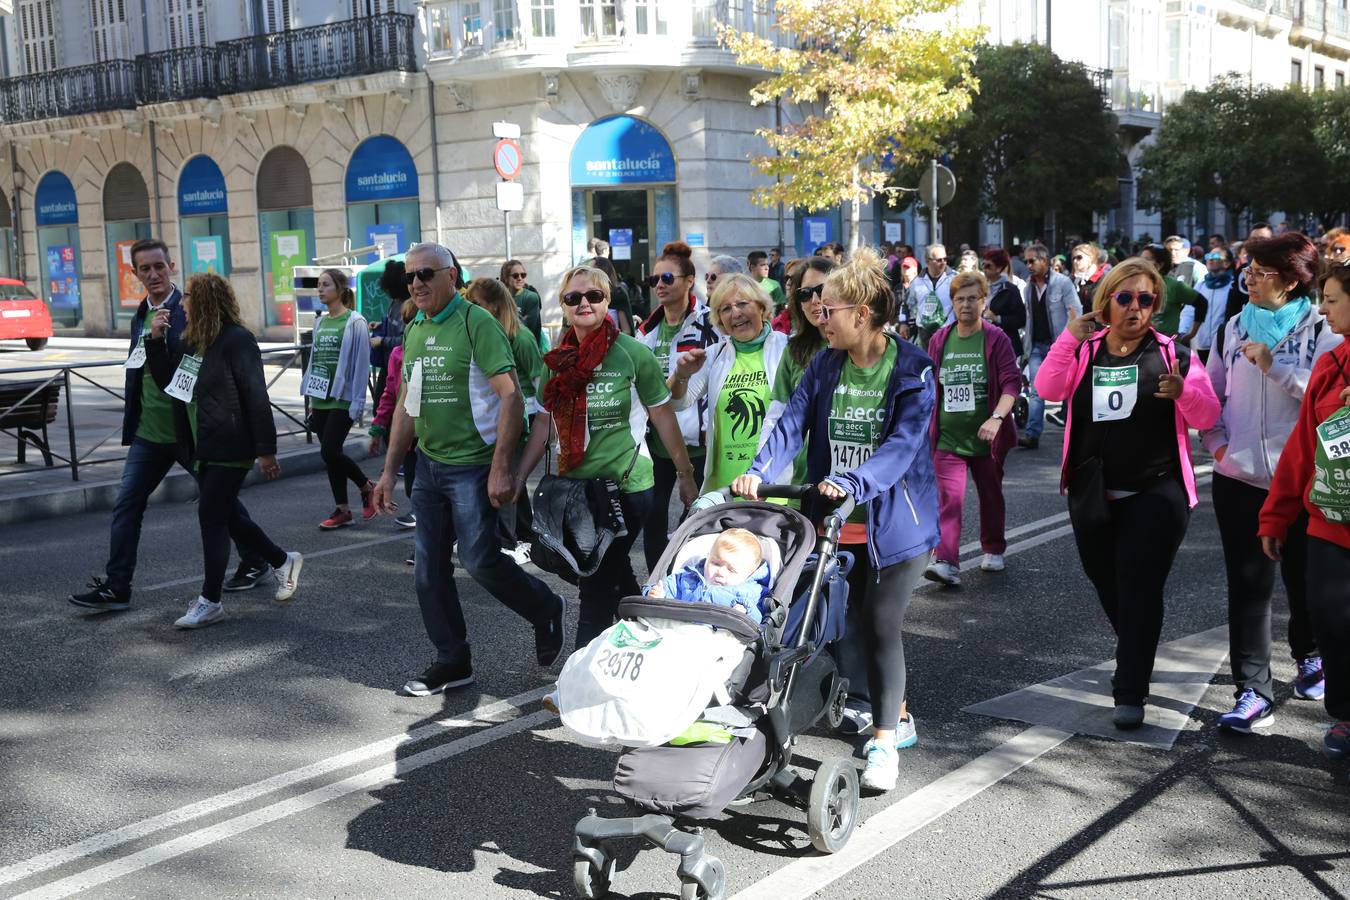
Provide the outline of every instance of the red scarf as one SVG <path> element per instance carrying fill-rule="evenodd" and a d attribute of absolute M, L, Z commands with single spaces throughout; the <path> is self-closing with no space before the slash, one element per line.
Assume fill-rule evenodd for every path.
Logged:
<path fill-rule="evenodd" d="M 618 327 L 606 316 L 601 327 L 579 342 L 574 328 L 569 328 L 558 346 L 544 356 L 544 362 L 553 373 L 544 390 L 544 407 L 552 416 L 558 431 L 560 444 L 559 473 L 565 473 L 583 462 L 586 434 L 586 387 L 590 382 L 594 372 L 618 337 Z"/>

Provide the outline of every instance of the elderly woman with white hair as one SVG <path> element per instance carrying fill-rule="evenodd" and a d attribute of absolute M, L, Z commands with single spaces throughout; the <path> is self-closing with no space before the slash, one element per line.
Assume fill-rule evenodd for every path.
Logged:
<path fill-rule="evenodd" d="M 680 356 L 668 381 L 676 410 L 689 407 L 706 395 L 708 402 L 706 429 L 708 452 L 704 490 L 716 490 L 727 486 L 736 478 L 746 472 L 773 424 L 768 421 L 774 378 L 787 345 L 787 335 L 771 330 L 772 303 L 764 289 L 748 275 L 736 273 L 720 277 L 710 300 L 711 323 L 728 338 L 706 349 L 691 349 Z"/>
<path fill-rule="evenodd" d="M 722 277 L 736 274 L 746 274 L 746 269 L 741 260 L 733 256 L 722 254 L 711 258 L 705 272 L 705 285 L 709 302 L 717 287 L 718 281 Z"/>

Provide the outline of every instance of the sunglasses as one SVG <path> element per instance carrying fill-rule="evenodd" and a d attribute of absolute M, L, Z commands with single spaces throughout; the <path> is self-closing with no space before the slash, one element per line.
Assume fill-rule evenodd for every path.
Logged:
<path fill-rule="evenodd" d="M 860 304 L 849 304 L 851 305 L 833 306 L 822 306 L 819 314 L 821 322 L 828 321 L 834 312 L 850 309 L 857 308 Z"/>
<path fill-rule="evenodd" d="M 419 279 L 425 284 L 429 284 L 434 278 L 436 273 L 448 269 L 454 269 L 453 265 L 435 268 L 429 267 L 425 267 L 405 272 L 405 281 L 407 286 L 413 285 L 415 279 Z"/>
<path fill-rule="evenodd" d="M 812 287 L 805 287 L 797 289 L 795 293 L 795 297 L 799 303 L 805 305 L 821 298 L 824 284 L 823 282 Z"/>
<path fill-rule="evenodd" d="M 1224 260 L 1225 258 L 1224 254 L 1217 252 L 1209 252 L 1204 257 L 1204 261 Z"/>
<path fill-rule="evenodd" d="M 522 280 L 527 278 L 527 272 L 512 272 L 509 277 L 516 279 L 522 279 Z"/>
<path fill-rule="evenodd" d="M 593 306 L 601 303 L 606 302 L 607 298 L 603 291 L 597 289 L 593 289 L 584 292 L 576 291 L 566 293 L 562 295 L 561 300 L 563 304 L 569 307 L 574 307 L 579 305 L 583 299 Z"/>
<path fill-rule="evenodd" d="M 927 262 L 934 263 L 946 263 L 948 258 L 944 257 L 929 257 Z"/>
<path fill-rule="evenodd" d="M 718 277 L 718 273 L 709 272 L 705 274 L 705 279 L 706 283 L 711 284 L 715 283 Z"/>
<path fill-rule="evenodd" d="M 1152 307 L 1156 299 L 1156 295 L 1151 292 L 1143 291 L 1138 292 L 1124 291 L 1118 291 L 1113 296 L 1114 301 L 1123 308 L 1129 307 L 1133 302 L 1137 301 L 1141 309 L 1148 309 Z"/>
<path fill-rule="evenodd" d="M 668 286 L 672 285 L 675 281 L 677 277 L 683 277 L 667 272 L 668 273 L 654 274 L 649 276 L 645 279 L 647 286 L 654 287 L 660 284 Z"/>

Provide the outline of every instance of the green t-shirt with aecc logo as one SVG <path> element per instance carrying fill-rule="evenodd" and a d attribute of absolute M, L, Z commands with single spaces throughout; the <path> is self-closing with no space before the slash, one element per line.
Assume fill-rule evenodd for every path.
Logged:
<path fill-rule="evenodd" d="M 763 345 L 753 352 L 736 352 L 732 367 L 717 396 L 709 398 L 715 419 L 714 444 L 708 456 L 704 490 L 716 490 L 726 486 L 748 470 L 755 457 L 770 400 L 770 387 L 767 376 Z"/>
<path fill-rule="evenodd" d="M 148 370 L 148 365 L 143 365 L 141 371 L 141 409 L 136 431 L 137 438 L 156 444 L 174 444 L 178 440 L 174 423 L 173 400 L 164 393 Z M 147 313 L 140 343 L 141 347 L 150 334 L 152 321 L 155 311 L 152 307 Z"/>
<path fill-rule="evenodd" d="M 881 440 L 887 405 L 887 390 L 899 351 L 894 341 L 887 341 L 886 351 L 876 364 L 866 369 L 856 366 L 851 359 L 845 358 L 838 384 L 833 393 L 827 432 L 830 450 L 830 475 L 846 474 L 870 459 Z M 866 522 L 866 510 L 860 505 L 849 517 L 849 522 Z"/>
<path fill-rule="evenodd" d="M 773 384 L 771 399 L 774 403 L 788 404 L 803 376 L 804 369 L 796 363 L 789 350 L 783 353 Z M 807 447 L 805 442 L 792 463 L 791 484 L 805 484 L 807 469 Z M 798 501 L 793 501 L 787 505 L 798 506 Z"/>
<path fill-rule="evenodd" d="M 616 481 L 625 493 L 635 493 L 654 487 L 652 460 L 647 454 L 638 452 L 634 462 L 634 453 L 643 439 L 647 421 L 647 407 L 661 405 L 671 399 L 664 373 L 651 350 L 634 338 L 620 333 L 595 371 L 587 388 L 586 442 L 583 463 L 566 473 L 567 477 L 579 479 L 606 478 Z M 553 372 L 545 366 L 539 385 L 539 393 L 542 397 Z M 633 466 L 628 480 L 622 479 L 631 462 Z"/>
<path fill-rule="evenodd" d="M 538 384 L 543 365 L 538 345 L 528 328 L 521 326 L 510 340 L 515 366 L 515 370 L 522 394 L 525 408 L 525 423 L 521 437 L 522 444 L 528 439 L 530 419 L 543 409 L 538 397 Z"/>
<path fill-rule="evenodd" d="M 664 378 L 670 371 L 669 363 L 673 350 L 673 342 L 684 324 L 669 325 L 663 317 L 658 326 L 656 346 L 651 349 L 657 360 Z M 649 435 L 648 444 L 649 450 L 653 455 L 666 459 L 671 459 L 670 455 L 659 436 L 654 431 Z"/>
<path fill-rule="evenodd" d="M 960 337 L 954 327 L 949 333 L 944 346 L 940 366 L 939 425 L 936 449 L 967 457 L 989 455 L 990 444 L 978 438 L 978 429 L 988 418 L 988 380 L 983 327 L 970 337 Z"/>
<path fill-rule="evenodd" d="M 310 397 L 310 405 L 312 409 L 336 409 L 349 407 L 347 401 L 332 396 L 332 383 L 336 375 L 344 334 L 351 314 L 349 310 L 336 317 L 323 316 L 316 322 L 313 332 L 313 340 L 311 353 L 310 372 L 325 378 L 329 381 L 328 397 L 321 399 Z"/>
<path fill-rule="evenodd" d="M 414 419 L 419 448 L 431 459 L 450 466 L 488 465 L 492 460 L 501 401 L 489 383 L 489 378 L 515 369 L 512 347 L 499 323 L 489 312 L 456 296 L 441 312 L 429 318 L 420 314 L 404 333 L 403 386 L 399 403 L 404 404 L 416 369 L 421 363 L 420 412 Z"/>

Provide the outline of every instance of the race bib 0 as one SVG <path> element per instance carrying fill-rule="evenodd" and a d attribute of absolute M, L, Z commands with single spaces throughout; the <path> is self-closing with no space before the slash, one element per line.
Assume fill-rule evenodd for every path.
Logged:
<path fill-rule="evenodd" d="M 169 396 L 184 402 L 192 402 L 202 361 L 200 357 L 184 356 L 164 393 Z"/>
<path fill-rule="evenodd" d="M 1119 367 L 1108 367 L 1094 366 L 1092 372 L 1092 422 L 1125 420 L 1130 416 L 1136 404 L 1138 396 L 1138 365 Z"/>
<path fill-rule="evenodd" d="M 967 413 L 976 411 L 973 380 L 970 371 L 953 371 L 944 376 L 943 383 L 943 411 L 947 413 Z"/>
<path fill-rule="evenodd" d="M 874 451 L 871 439 L 870 422 L 832 417 L 828 421 L 828 433 L 831 458 L 831 474 L 841 474 L 851 471 L 868 460 Z"/>
<path fill-rule="evenodd" d="M 331 382 L 331 373 L 325 368 L 318 366 L 312 366 L 306 379 L 303 391 L 304 395 L 321 400 L 328 398 Z"/>
<path fill-rule="evenodd" d="M 129 370 L 142 368 L 145 364 L 146 360 L 146 354 L 143 335 L 139 340 L 124 364 L 124 368 Z"/>

